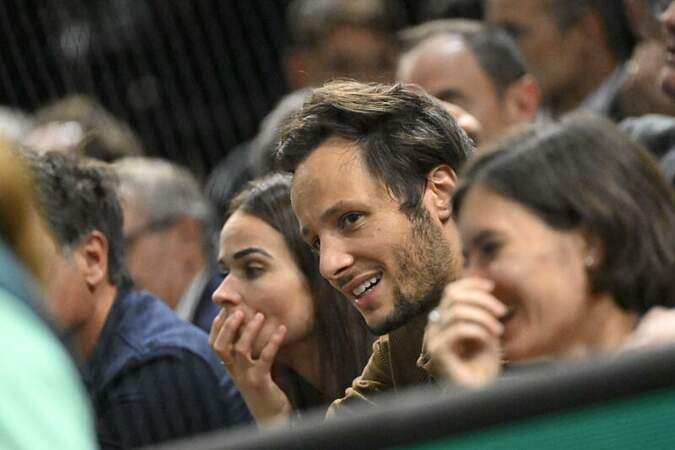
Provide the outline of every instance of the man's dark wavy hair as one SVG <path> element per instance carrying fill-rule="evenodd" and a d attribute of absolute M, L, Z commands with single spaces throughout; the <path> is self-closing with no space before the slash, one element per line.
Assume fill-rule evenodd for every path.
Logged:
<path fill-rule="evenodd" d="M 315 90 L 300 110 L 282 131 L 277 153 L 277 161 L 283 170 L 292 172 L 324 141 L 330 137 L 340 137 L 356 143 L 362 160 L 370 173 L 383 183 L 400 203 L 402 211 L 414 215 L 419 210 L 428 172 L 440 165 L 447 165 L 457 172 L 474 150 L 469 139 L 441 103 L 412 85 L 387 85 L 375 83 L 366 84 L 353 81 L 332 81 Z"/>

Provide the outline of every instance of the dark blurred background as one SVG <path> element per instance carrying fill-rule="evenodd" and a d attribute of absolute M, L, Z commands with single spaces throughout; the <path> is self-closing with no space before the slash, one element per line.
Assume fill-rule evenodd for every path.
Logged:
<path fill-rule="evenodd" d="M 254 135 L 260 121 L 289 89 L 282 70 L 282 57 L 289 43 L 289 35 L 285 22 L 285 10 L 291 0 L 6 0 L 0 3 L 0 53 L 0 104 L 21 109 L 29 113 L 68 94 L 79 93 L 92 96 L 116 116 L 128 122 L 139 135 L 149 154 L 163 156 L 188 166 L 202 179 L 230 149 Z M 407 0 L 395 3 L 401 10 L 407 24 L 416 23 L 428 12 L 429 4 L 419 1 Z"/>

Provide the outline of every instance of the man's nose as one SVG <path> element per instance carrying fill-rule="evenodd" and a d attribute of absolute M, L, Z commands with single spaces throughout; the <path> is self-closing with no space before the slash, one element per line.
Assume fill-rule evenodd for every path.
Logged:
<path fill-rule="evenodd" d="M 335 281 L 344 274 L 346 270 L 353 264 L 354 259 L 350 251 L 346 247 L 342 241 L 338 239 L 329 239 L 322 239 L 320 251 L 320 271 L 323 277 L 329 281 Z"/>

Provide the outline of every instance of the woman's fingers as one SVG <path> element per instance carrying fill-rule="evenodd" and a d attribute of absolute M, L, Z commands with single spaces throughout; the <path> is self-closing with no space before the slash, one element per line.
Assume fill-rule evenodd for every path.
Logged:
<path fill-rule="evenodd" d="M 216 316 L 213 321 L 210 330 L 208 340 L 209 346 L 213 347 L 215 340 L 218 335 L 227 316 L 225 309 L 226 308 L 222 308 Z"/>
<path fill-rule="evenodd" d="M 234 347 L 235 352 L 249 359 L 253 359 L 252 354 L 252 350 L 253 344 L 261 329 L 265 319 L 262 313 L 258 312 L 254 316 L 244 328 L 237 342 Z"/>
<path fill-rule="evenodd" d="M 440 306 L 431 313 L 426 332 L 427 347 L 435 367 L 442 370 L 447 377 L 465 385 L 482 385 L 495 378 L 501 368 L 501 348 L 500 339 L 504 332 L 504 324 L 499 320 L 509 312 L 507 307 L 491 294 L 495 284 L 490 280 L 477 277 L 470 277 L 451 283 L 445 288 Z"/>
<path fill-rule="evenodd" d="M 286 325 L 281 325 L 272 336 L 261 352 L 259 359 L 262 371 L 270 371 L 275 359 L 279 349 L 285 338 L 287 331 Z"/>
<path fill-rule="evenodd" d="M 428 345 L 430 353 L 436 364 L 443 368 L 445 375 L 456 382 L 468 386 L 481 386 L 493 380 L 499 372 L 501 365 L 501 352 L 498 340 L 487 331 L 484 327 L 471 322 L 464 322 L 447 329 L 442 333 L 430 339 Z"/>
<path fill-rule="evenodd" d="M 225 319 L 224 323 L 215 339 L 212 347 L 219 355 L 225 364 L 230 364 L 232 355 L 231 355 L 234 339 L 237 331 L 243 322 L 244 316 L 243 312 L 239 311 L 235 311 Z"/>
<path fill-rule="evenodd" d="M 491 313 L 480 307 L 469 303 L 465 304 L 458 304 L 447 310 L 441 313 L 441 322 L 443 326 L 451 326 L 467 322 L 472 323 L 485 329 L 493 336 L 500 337 L 504 330 L 504 325 Z"/>
<path fill-rule="evenodd" d="M 494 336 L 500 337 L 504 330 L 504 326 L 499 319 L 507 314 L 508 310 L 506 306 L 494 297 L 490 292 L 493 287 L 492 281 L 479 278 L 467 278 L 451 284 L 445 289 L 442 300 L 441 305 L 431 313 L 427 332 L 430 338 L 444 330 L 465 322 L 474 324 L 482 327 Z"/>
<path fill-rule="evenodd" d="M 498 318 L 502 317 L 507 314 L 508 308 L 491 294 L 493 283 L 488 280 L 477 278 L 467 278 L 448 285 L 444 291 L 440 307 L 441 309 L 450 308 L 454 305 L 460 303 L 470 304 L 483 309 Z"/>

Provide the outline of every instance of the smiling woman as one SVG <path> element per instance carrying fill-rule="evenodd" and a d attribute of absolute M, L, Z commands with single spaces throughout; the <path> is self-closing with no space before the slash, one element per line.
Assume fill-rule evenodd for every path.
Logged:
<path fill-rule="evenodd" d="M 298 223 L 290 204 L 290 175 L 275 174 L 253 182 L 233 200 L 220 239 L 219 264 L 225 278 L 214 294 L 213 300 L 224 308 L 212 324 L 210 344 L 220 356 L 242 393 L 251 411 L 259 423 L 268 423 L 274 420 L 287 418 L 291 412 L 321 405 L 337 398 L 360 372 L 367 360 L 371 338 L 363 321 L 348 301 L 340 296 L 319 274 L 318 259 L 301 239 Z"/>
<path fill-rule="evenodd" d="M 453 380 L 467 384 L 484 384 L 499 374 L 502 358 L 511 361 L 579 357 L 618 349 L 630 337 L 644 312 L 656 306 L 672 306 L 675 301 L 675 197 L 651 157 L 605 120 L 576 115 L 551 126 L 524 131 L 499 145 L 492 153 L 475 161 L 466 171 L 453 199 L 453 209 L 466 252 L 464 278 L 447 286 L 441 306 L 427 329 L 428 348 L 443 372 Z"/>

